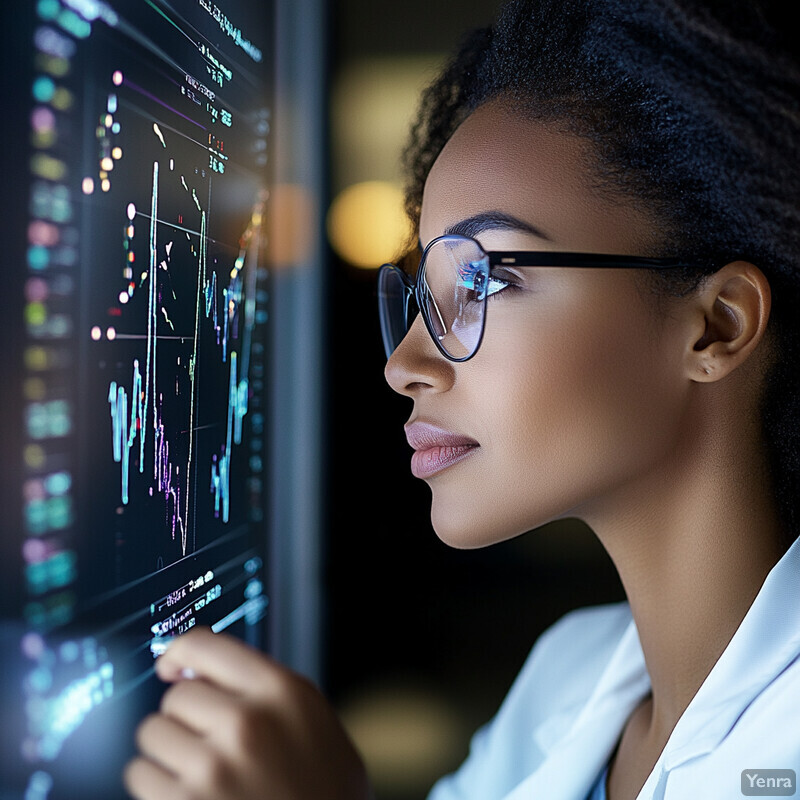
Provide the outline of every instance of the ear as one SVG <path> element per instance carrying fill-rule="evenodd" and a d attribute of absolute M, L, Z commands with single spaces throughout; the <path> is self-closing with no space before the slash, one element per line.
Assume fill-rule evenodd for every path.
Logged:
<path fill-rule="evenodd" d="M 697 382 L 715 382 L 728 375 L 748 358 L 765 336 L 771 305 L 771 292 L 768 280 L 759 268 L 749 262 L 737 261 L 728 264 L 707 278 L 692 299 L 693 346 L 689 356 L 690 377 Z"/>

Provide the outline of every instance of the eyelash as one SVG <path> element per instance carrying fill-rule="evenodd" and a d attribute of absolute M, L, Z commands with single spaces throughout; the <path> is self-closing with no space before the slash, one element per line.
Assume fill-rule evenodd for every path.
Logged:
<path fill-rule="evenodd" d="M 503 284 L 500 288 L 489 292 L 487 299 L 508 291 L 514 292 L 515 290 L 519 290 L 521 287 L 511 280 L 502 278 L 495 275 L 490 275 L 490 288 L 493 283 Z"/>

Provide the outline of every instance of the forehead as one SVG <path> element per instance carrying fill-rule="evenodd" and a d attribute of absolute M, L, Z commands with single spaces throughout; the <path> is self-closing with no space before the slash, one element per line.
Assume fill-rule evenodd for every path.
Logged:
<path fill-rule="evenodd" d="M 585 139 L 558 130 L 556 126 L 526 119 L 509 111 L 501 101 L 493 101 L 480 107 L 468 117 L 450 138 L 432 166 L 424 188 L 420 227 L 420 237 L 423 245 L 459 220 L 487 211 L 501 211 L 521 219 L 537 228 L 548 238 L 547 249 L 581 250 L 591 252 L 637 253 L 656 239 L 654 218 L 633 199 L 597 188 L 597 176 L 592 167 L 591 146 Z"/>

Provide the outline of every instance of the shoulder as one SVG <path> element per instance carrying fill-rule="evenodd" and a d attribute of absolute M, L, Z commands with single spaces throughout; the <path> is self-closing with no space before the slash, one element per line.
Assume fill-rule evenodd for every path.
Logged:
<path fill-rule="evenodd" d="M 537 699 L 537 716 L 543 716 L 551 710 L 561 710 L 574 704 L 582 704 L 587 698 L 632 619 L 630 608 L 627 601 L 579 608 L 568 612 L 551 625 L 538 637 L 517 678 L 505 702 L 526 698 L 530 701 Z"/>
<path fill-rule="evenodd" d="M 540 634 L 494 718 L 473 736 L 468 757 L 456 773 L 440 780 L 428 800 L 464 800 L 471 797 L 486 800 L 502 797 L 536 768 L 545 757 L 545 741 L 570 722 L 586 702 L 632 618 L 627 601 L 575 609 L 565 614 Z"/>
<path fill-rule="evenodd" d="M 632 617 L 628 601 L 583 607 L 569 611 L 542 632 L 534 645 L 531 655 L 554 647 L 567 648 L 567 653 L 579 653 L 584 650 L 606 645 L 613 646 L 625 631 Z"/>

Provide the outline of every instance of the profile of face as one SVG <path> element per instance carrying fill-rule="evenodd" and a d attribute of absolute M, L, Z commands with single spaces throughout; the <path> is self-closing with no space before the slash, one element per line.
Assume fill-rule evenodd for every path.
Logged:
<path fill-rule="evenodd" d="M 689 401 L 690 383 L 682 377 L 681 351 L 685 347 L 678 319 L 657 309 L 632 270 L 550 267 L 502 269 L 503 288 L 489 294 L 483 342 L 473 359 L 458 363 L 446 359 L 435 347 L 419 314 L 386 365 L 385 376 L 393 390 L 412 399 L 410 437 L 429 452 L 415 455 L 415 471 L 432 489 L 432 525 L 442 541 L 459 548 L 480 547 L 501 541 L 560 518 L 577 517 L 590 523 L 597 514 L 607 514 L 659 467 L 680 436 L 682 410 Z M 499 100 L 475 110 L 451 137 L 435 162 L 425 183 L 420 224 L 422 246 L 475 215 L 485 215 L 467 230 L 487 250 L 573 251 L 627 255 L 653 255 L 658 241 L 657 224 L 640 202 L 597 189 L 586 140 L 510 113 Z M 430 452 L 435 440 L 470 443 L 474 446 Z M 454 453 L 457 457 L 436 461 L 436 452 Z"/>

